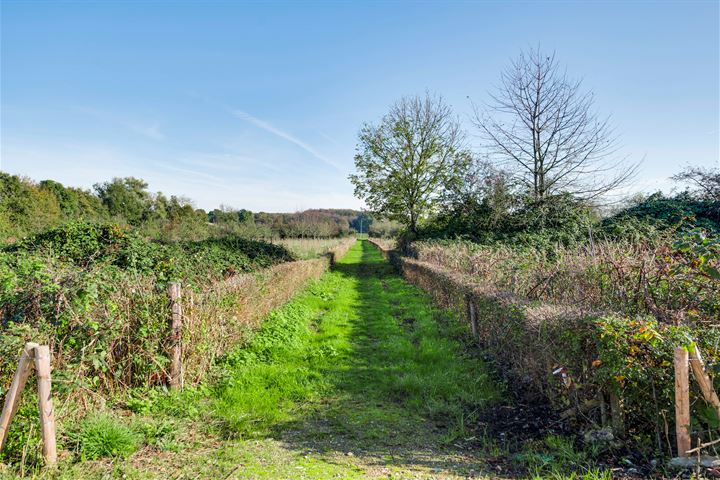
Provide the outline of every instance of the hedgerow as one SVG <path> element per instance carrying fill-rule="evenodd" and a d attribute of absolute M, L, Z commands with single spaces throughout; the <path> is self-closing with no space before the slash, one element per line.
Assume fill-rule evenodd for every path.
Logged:
<path fill-rule="evenodd" d="M 720 378 L 720 330 L 716 324 L 720 314 L 720 239 L 696 230 L 674 239 L 666 237 L 656 244 L 611 243 L 572 248 L 558 246 L 552 255 L 542 248 L 477 245 L 470 242 L 428 241 L 412 243 L 410 250 L 417 258 L 394 256 L 397 265 L 409 280 L 432 294 L 441 305 L 458 310 L 458 315 L 468 321 L 470 301 L 477 316 L 477 338 L 517 393 L 527 400 L 547 402 L 560 412 L 580 408 L 574 419 L 583 430 L 609 424 L 611 396 L 618 398 L 625 431 L 616 431 L 645 461 L 663 454 L 673 454 L 674 440 L 669 432 L 674 432 L 674 390 L 673 349 L 698 344 L 717 386 Z M 720 426 L 717 414 L 703 399 L 696 386 L 691 387 L 692 411 L 691 437 L 709 439 Z"/>
<path fill-rule="evenodd" d="M 139 274 L 155 276 L 162 281 L 177 279 L 202 283 L 211 280 L 270 266 L 280 262 L 293 260 L 294 256 L 282 246 L 235 237 L 212 238 L 199 241 L 186 241 L 167 243 L 149 241 L 136 231 L 111 223 L 92 223 L 72 222 L 49 230 L 2 249 L 5 254 L 42 256 L 85 269 L 91 269 L 100 266 L 112 266 Z"/>
<path fill-rule="evenodd" d="M 232 237 L 170 244 L 148 241 L 134 231 L 111 224 L 72 223 L 29 238 L 18 244 L 0 250 L 0 354 L 0 398 L 8 386 L 24 343 L 30 341 L 49 345 L 53 354 L 53 392 L 62 406 L 82 404 L 81 411 L 131 389 L 166 385 L 169 360 L 169 300 L 166 290 L 168 281 L 180 281 L 182 285 L 183 328 L 182 334 L 184 384 L 196 384 L 209 372 L 216 358 L 243 344 L 264 315 L 285 302 L 310 278 L 317 278 L 329 265 L 327 257 L 298 261 L 284 247 Z M 5 459 L 19 459 L 29 431 L 13 427 L 8 448 L 2 453 Z M 78 415 L 77 411 L 63 412 L 57 407 L 59 417 L 72 418 Z M 335 248 L 339 255 L 353 240 L 349 240 Z M 14 425 L 33 425 L 20 419 Z"/>
<path fill-rule="evenodd" d="M 662 236 L 640 242 L 622 241 L 600 241 L 568 247 L 556 244 L 550 251 L 544 246 L 523 246 L 502 244 L 484 245 L 466 241 L 432 240 L 414 242 L 406 251 L 419 260 L 444 267 L 471 276 L 475 282 L 481 282 L 500 291 L 506 291 L 530 299 L 558 304 L 581 305 L 588 309 L 631 315 L 651 315 L 666 323 L 700 322 L 713 323 L 720 315 L 720 237 L 710 236 L 698 228 L 681 234 Z"/>

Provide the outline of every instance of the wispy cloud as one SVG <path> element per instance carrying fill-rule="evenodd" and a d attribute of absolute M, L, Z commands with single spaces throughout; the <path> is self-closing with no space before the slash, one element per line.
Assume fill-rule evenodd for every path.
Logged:
<path fill-rule="evenodd" d="M 134 120 L 129 120 L 118 116 L 108 112 L 93 108 L 79 106 L 72 109 L 76 111 L 93 117 L 102 121 L 116 125 L 132 132 L 153 140 L 160 141 L 165 139 L 165 136 L 162 132 L 158 123 L 154 122 L 146 122 Z"/>
<path fill-rule="evenodd" d="M 248 122 L 268 132 L 293 144 L 310 154 L 317 159 L 336 169 L 341 170 L 340 166 L 332 160 L 320 153 L 313 147 L 302 140 L 287 132 L 282 130 L 263 120 L 253 116 L 246 112 L 234 109 L 229 109 L 230 113 L 234 116 L 240 119 Z"/>

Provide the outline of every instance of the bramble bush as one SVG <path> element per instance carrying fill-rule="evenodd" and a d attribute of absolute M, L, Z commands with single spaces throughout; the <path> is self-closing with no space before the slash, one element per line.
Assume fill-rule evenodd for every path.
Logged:
<path fill-rule="evenodd" d="M 237 274 L 250 272 L 291 260 L 293 256 L 283 247 L 249 240 L 232 238 L 165 244 L 147 241 L 136 233 L 112 224 L 71 223 L 35 236 L 0 251 L 0 318 L 4 332 L 0 347 L 5 354 L 0 370 L 4 379 L 12 374 L 14 360 L 23 342 L 31 339 L 50 343 L 60 363 L 79 362 L 74 370 L 81 373 L 90 388 L 97 388 L 102 376 L 132 385 L 163 382 L 162 376 L 153 379 L 151 373 L 164 368 L 168 358 L 150 352 L 162 352 L 167 332 L 167 299 L 164 288 L 169 280 L 181 280 L 186 288 L 198 291 Z"/>
<path fill-rule="evenodd" d="M 139 274 L 156 276 L 162 280 L 183 279 L 202 283 L 210 279 L 217 279 L 270 266 L 280 262 L 293 260 L 294 256 L 282 246 L 235 237 L 212 238 L 199 241 L 186 241 L 166 243 L 148 241 L 136 231 L 111 223 L 97 224 L 77 222 L 72 222 L 31 237 L 19 243 L 4 248 L 1 252 L 19 255 L 28 254 L 50 258 L 82 268 L 88 269 L 96 265 L 112 266 Z"/>
<path fill-rule="evenodd" d="M 134 387 L 145 388 L 166 383 L 169 309 L 166 287 L 168 281 L 182 281 L 184 294 L 185 324 L 183 334 L 186 383 L 196 383 L 207 372 L 216 356 L 224 352 L 230 344 L 239 345 L 262 315 L 295 291 L 306 279 L 316 277 L 327 265 L 327 259 L 288 262 L 295 257 L 282 246 L 229 237 L 171 244 L 148 241 L 133 230 L 115 225 L 73 222 L 31 237 L 0 250 L 0 361 L 0 399 L 12 378 L 19 353 L 26 341 L 49 344 L 53 353 L 53 392 L 58 400 L 57 414 L 71 419 L 98 402 Z M 37 428 L 30 437 L 36 409 L 26 394 L 3 455 L 4 460 L 18 460 L 27 442 L 37 436 Z M 60 441 L 69 440 L 68 433 L 59 425 Z M 62 407 L 84 404 L 80 409 L 61 412 Z"/>

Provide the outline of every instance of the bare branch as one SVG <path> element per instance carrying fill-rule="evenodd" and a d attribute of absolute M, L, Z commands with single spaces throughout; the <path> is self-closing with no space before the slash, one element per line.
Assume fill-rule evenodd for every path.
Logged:
<path fill-rule="evenodd" d="M 616 189 L 631 179 L 637 171 L 637 164 L 629 164 L 626 158 L 617 159 L 618 140 L 608 118 L 599 118 L 594 111 L 594 98 L 592 93 L 581 93 L 581 81 L 568 80 L 566 72 L 560 71 L 554 53 L 546 56 L 538 49 L 523 53 L 502 73 L 499 90 L 491 95 L 492 103 L 481 110 L 476 107 L 474 121 L 484 139 L 489 156 L 498 163 L 505 165 L 513 171 L 521 183 L 529 186 L 533 197 L 539 198 L 558 193 L 570 193 L 582 199 L 598 198 Z"/>

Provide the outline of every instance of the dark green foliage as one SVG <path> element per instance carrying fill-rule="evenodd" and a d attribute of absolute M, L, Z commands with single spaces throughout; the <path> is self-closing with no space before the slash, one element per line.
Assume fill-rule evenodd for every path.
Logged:
<path fill-rule="evenodd" d="M 556 195 L 537 200 L 528 197 L 520 199 L 509 196 L 503 198 L 500 205 L 492 202 L 487 198 L 477 201 L 468 197 L 463 204 L 455 205 L 454 209 L 438 216 L 421 230 L 420 238 L 462 238 L 489 244 L 498 242 L 522 246 L 549 247 L 559 244 L 564 245 L 571 245 L 587 239 L 593 220 L 592 212 L 587 205 L 567 195 Z"/>
<path fill-rule="evenodd" d="M 77 222 L 72 222 L 30 237 L 19 243 L 5 247 L 2 251 L 15 253 L 44 252 L 52 255 L 60 260 L 74 263 L 78 265 L 85 266 L 94 262 L 101 262 L 117 258 L 134 240 L 142 241 L 138 235 L 131 232 L 126 228 L 110 223 L 96 224 Z M 109 263 L 120 263 L 114 260 Z"/>
<path fill-rule="evenodd" d="M 717 201 L 697 198 L 687 191 L 670 198 L 658 192 L 601 221 L 591 207 L 566 195 L 548 197 L 542 200 L 506 198 L 501 209 L 487 198 L 479 200 L 468 198 L 461 204 L 454 204 L 453 209 L 438 215 L 421 229 L 420 238 L 456 238 L 467 239 L 484 244 L 498 244 L 551 249 L 556 245 L 570 246 L 584 244 L 602 239 L 641 241 L 656 239 L 665 231 L 681 233 L 699 227 L 712 235 L 720 233 L 720 207 Z"/>
<path fill-rule="evenodd" d="M 586 243 L 605 238 L 620 240 L 643 240 L 656 239 L 664 231 L 682 232 L 698 227 L 712 234 L 720 233 L 720 196 L 718 189 L 720 174 L 715 170 L 691 169 L 673 178 L 679 181 L 694 182 L 695 189 L 669 197 L 660 192 L 636 200 L 612 216 L 601 220 L 599 212 L 590 205 L 568 194 L 548 196 L 540 200 L 524 195 L 505 174 L 480 163 L 476 168 L 468 173 L 461 188 L 448 197 L 443 209 L 423 225 L 419 238 L 462 238 L 485 244 L 501 244 L 552 248 L 556 244 L 567 246 Z"/>
<path fill-rule="evenodd" d="M 666 196 L 660 192 L 657 192 L 602 222 L 602 230 L 614 237 L 629 235 L 635 230 L 658 229 L 685 229 L 695 227 L 700 227 L 711 232 L 720 233 L 720 203 L 707 199 L 700 199 L 687 192 L 682 193 L 672 197 Z"/>
<path fill-rule="evenodd" d="M 94 186 L 99 198 L 106 208 L 111 216 L 121 218 L 133 225 L 138 226 L 150 217 L 152 208 L 152 199 L 147 189 L 148 184 L 142 180 L 131 177 L 125 178 L 115 178 L 111 181 L 100 184 L 95 184 Z"/>
<path fill-rule="evenodd" d="M 107 212 L 100 199 L 88 191 L 64 186 L 58 182 L 51 180 L 44 180 L 39 183 L 39 188 L 53 194 L 57 200 L 62 214 L 67 218 L 79 220 L 97 220 L 107 218 Z"/>
<path fill-rule="evenodd" d="M 110 223 L 100 224 L 73 222 L 28 238 L 21 243 L 8 246 L 1 250 L 6 253 L 43 255 L 84 268 L 94 264 L 112 265 L 124 269 L 130 269 L 143 274 L 154 274 L 166 280 L 182 278 L 186 280 L 205 275 L 217 278 L 269 266 L 279 262 L 293 260 L 292 254 L 282 246 L 234 237 L 212 238 L 196 242 L 186 241 L 167 244 L 149 241 L 133 230 Z"/>
<path fill-rule="evenodd" d="M 173 262 L 177 272 L 185 278 L 192 277 L 194 272 L 198 269 L 205 272 L 209 269 L 216 275 L 230 276 L 234 274 L 266 267 L 285 261 L 290 261 L 294 259 L 293 255 L 282 246 L 238 237 L 225 237 L 223 238 L 213 238 L 197 242 L 184 241 L 165 246 L 166 256 L 167 261 Z"/>
<path fill-rule="evenodd" d="M 212 223 L 218 224 L 225 223 L 248 223 L 253 221 L 253 214 L 248 210 L 243 209 L 237 210 L 214 209 L 208 213 L 208 220 Z"/>
<path fill-rule="evenodd" d="M 21 237 L 29 233 L 33 233 L 57 224 L 61 221 L 60 206 L 53 193 L 39 188 L 28 180 L 0 172 L 0 239 Z"/>

